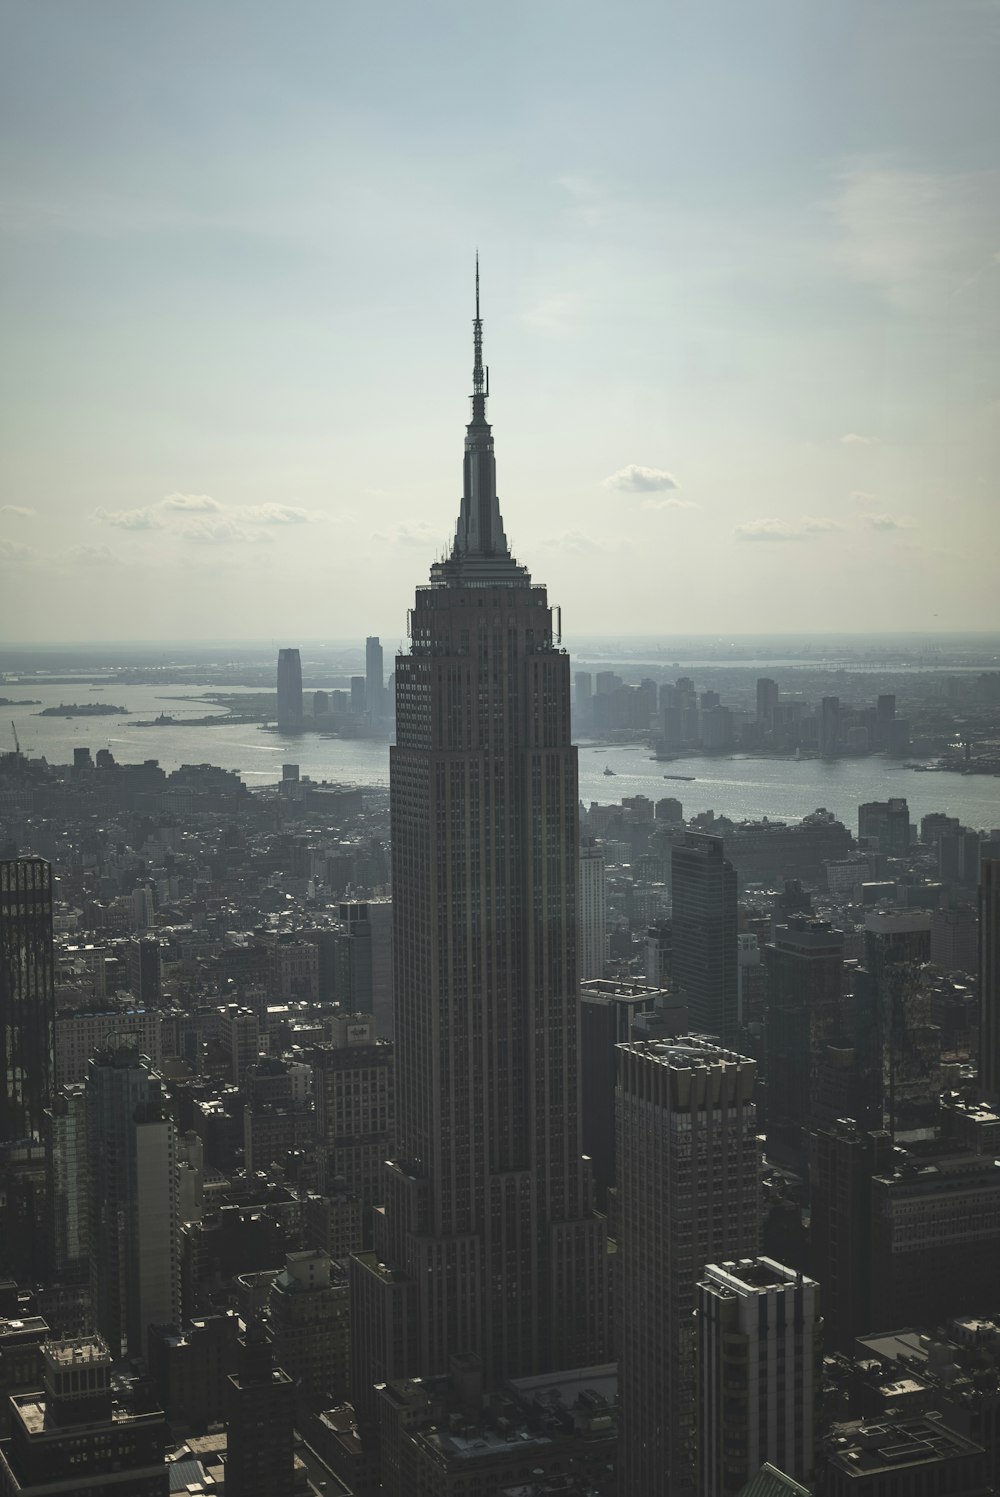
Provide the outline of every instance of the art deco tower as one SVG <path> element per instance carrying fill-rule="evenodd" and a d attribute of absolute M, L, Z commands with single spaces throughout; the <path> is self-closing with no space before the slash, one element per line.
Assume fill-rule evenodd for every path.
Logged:
<path fill-rule="evenodd" d="M 488 1380 L 602 1360 L 608 1354 L 604 1224 L 592 1211 L 589 1167 L 581 1157 L 576 1005 L 578 810 L 576 749 L 570 743 L 570 661 L 559 645 L 545 591 L 510 554 L 497 501 L 493 436 L 486 418 L 487 373 L 483 365 L 477 270 L 472 416 L 465 443 L 463 496 L 452 553 L 432 567 L 429 586 L 418 587 L 410 622 L 410 649 L 395 662 L 397 741 L 390 758 L 397 1082 L 397 1158 L 387 1166 L 383 1206 L 376 1213 L 374 1253 L 357 1257 L 351 1267 L 364 1327 L 356 1338 L 355 1397 L 364 1418 L 365 1388 L 387 1377 L 446 1372 L 452 1354 L 481 1356 Z"/>

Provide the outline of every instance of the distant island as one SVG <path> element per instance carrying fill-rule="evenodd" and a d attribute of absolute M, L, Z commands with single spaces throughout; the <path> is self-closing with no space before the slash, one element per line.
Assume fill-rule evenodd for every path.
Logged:
<path fill-rule="evenodd" d="M 40 701 L 36 699 L 29 699 L 17 700 L 0 697 L 0 707 L 15 707 L 40 705 Z"/>
<path fill-rule="evenodd" d="M 35 715 L 39 716 L 54 717 L 58 716 L 67 717 L 79 716 L 83 717 L 112 715 L 119 716 L 128 715 L 128 709 L 108 703 L 87 703 L 85 704 L 63 704 L 47 707 Z"/>

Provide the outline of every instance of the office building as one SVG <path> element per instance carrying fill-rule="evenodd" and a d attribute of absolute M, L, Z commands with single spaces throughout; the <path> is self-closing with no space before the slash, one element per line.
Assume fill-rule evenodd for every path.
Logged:
<path fill-rule="evenodd" d="M 972 975 L 978 971 L 978 921 L 975 909 L 968 905 L 932 909 L 930 917 L 930 961 L 945 973 L 959 972 Z"/>
<path fill-rule="evenodd" d="M 86 1085 L 93 1299 L 97 1327 L 116 1360 L 120 1355 L 145 1356 L 150 1324 L 177 1323 L 181 1314 L 175 1124 L 163 1114 L 160 1082 L 146 1059 L 130 1048 L 100 1050 L 90 1061 Z"/>
<path fill-rule="evenodd" d="M 384 1199 L 384 1162 L 393 1155 L 395 1144 L 395 1093 L 392 1043 L 376 1039 L 373 1015 L 364 1013 L 337 1016 L 329 1023 L 330 1041 L 312 1048 L 311 1057 L 316 1112 L 315 1129 L 324 1152 L 325 1181 L 340 1180 L 360 1202 L 362 1242 L 371 1242 L 373 1207 Z"/>
<path fill-rule="evenodd" d="M 365 698 L 366 708 L 373 723 L 384 716 L 384 699 L 385 695 L 384 680 L 383 651 L 379 637 L 367 637 L 366 642 Z"/>
<path fill-rule="evenodd" d="M 303 725 L 303 699 L 301 661 L 298 649 L 279 649 L 277 672 L 277 711 L 279 732 L 296 732 L 301 730 Z"/>
<path fill-rule="evenodd" d="M 688 1007 L 691 1030 L 713 1037 L 725 1046 L 735 1040 L 738 1030 L 737 876 L 731 863 L 725 858 L 723 839 L 689 831 L 672 849 L 672 965 L 674 990 Z"/>
<path fill-rule="evenodd" d="M 668 992 L 649 983 L 593 979 L 580 984 L 580 1066 L 583 1151 L 591 1160 L 599 1209 L 606 1210 L 609 1191 L 616 1181 L 615 1122 L 615 1090 L 617 1075 L 617 1046 L 638 1035 L 645 1036 L 639 1025 L 640 1018 L 658 1019 L 660 1026 L 675 1034 L 686 1031 L 686 1010 L 674 1007 Z"/>
<path fill-rule="evenodd" d="M 7 1497 L 46 1497 L 55 1493 L 100 1497 L 168 1497 L 169 1483 L 164 1457 L 168 1431 L 162 1411 L 137 1411 L 111 1386 L 112 1359 L 108 1348 L 97 1335 L 68 1340 L 49 1340 L 42 1345 L 42 1387 L 15 1395 L 11 1401 L 11 1436 L 9 1445 L 0 1452 L 0 1491 Z"/>
<path fill-rule="evenodd" d="M 342 928 L 336 939 L 334 990 L 336 1002 L 351 1013 L 373 1013 L 373 949 L 372 926 L 367 903 L 343 902 L 339 905 L 339 917 Z"/>
<path fill-rule="evenodd" d="M 695 1396 L 693 1323 L 696 1285 L 708 1263 L 753 1257 L 759 1248 L 760 1157 L 753 1095 L 757 1064 L 696 1035 L 669 1040 L 638 1042 L 618 1048 L 617 1128 L 618 1275 L 616 1281 L 621 1410 L 619 1456 L 619 1489 L 633 1497 L 672 1497 L 692 1490 L 695 1477 Z"/>
<path fill-rule="evenodd" d="M 882 853 L 889 857 L 901 857 L 906 855 L 910 848 L 911 834 L 908 804 L 904 797 L 893 797 L 884 802 L 870 802 L 861 804 L 858 811 L 859 839 L 872 841 Z"/>
<path fill-rule="evenodd" d="M 130 939 L 127 954 L 127 977 L 129 989 L 140 1007 L 154 1007 L 159 1004 L 162 993 L 161 961 L 159 943 L 154 937 L 137 937 Z"/>
<path fill-rule="evenodd" d="M 774 734 L 779 697 L 778 683 L 768 678 L 758 678 L 756 686 L 756 720 L 764 735 Z"/>
<path fill-rule="evenodd" d="M 980 1024 L 979 1053 L 980 1089 L 991 1100 L 1000 1101 L 1000 857 L 985 856 L 981 859 L 979 882 L 979 936 L 978 957 Z"/>
<path fill-rule="evenodd" d="M 891 1166 L 892 1141 L 888 1132 L 860 1130 L 849 1118 L 815 1130 L 810 1138 L 810 1169 L 812 1268 L 822 1290 L 827 1346 L 834 1351 L 851 1352 L 855 1338 L 871 1328 L 873 1316 L 871 1274 L 872 1206 L 872 1178 Z"/>
<path fill-rule="evenodd" d="M 578 976 L 580 981 L 603 978 L 607 954 L 606 881 L 605 859 L 603 849 L 591 841 L 580 845 L 577 904 L 578 942 Z"/>
<path fill-rule="evenodd" d="M 773 938 L 765 947 L 768 989 L 767 1026 L 768 1079 L 769 1087 L 768 1130 L 769 1158 L 775 1149 L 788 1155 L 790 1164 L 804 1148 L 804 1131 L 815 1115 L 823 1123 L 835 1120 L 826 1116 L 823 1105 L 830 1089 L 824 1084 L 828 1049 L 842 1038 L 844 934 L 828 922 L 799 914 L 774 927 Z"/>
<path fill-rule="evenodd" d="M 644 940 L 644 962 L 645 978 L 648 983 L 657 988 L 665 990 L 672 982 L 672 954 L 673 938 L 671 921 L 667 920 L 648 926 Z"/>
<path fill-rule="evenodd" d="M 284 1370 L 275 1365 L 271 1343 L 261 1322 L 252 1319 L 239 1343 L 237 1372 L 228 1375 L 227 1422 L 226 1497 L 292 1497 L 294 1490 L 294 1442 L 295 1390 L 293 1381 Z"/>
<path fill-rule="evenodd" d="M 39 857 L 25 857 L 0 861 L 0 1085 L 0 1143 L 43 1138 L 44 1116 L 53 1082 L 54 971 L 53 954 L 53 894 L 51 865 Z"/>
<path fill-rule="evenodd" d="M 268 1327 L 273 1341 L 275 1360 L 292 1379 L 301 1403 L 318 1409 L 336 1406 L 347 1398 L 350 1360 L 350 1311 L 348 1283 L 343 1268 L 332 1264 L 329 1255 L 320 1249 L 287 1253 L 284 1267 L 271 1284 L 268 1302 Z"/>
<path fill-rule="evenodd" d="M 697 1289 L 696 1328 L 698 1403 L 698 1497 L 736 1497 L 765 1460 L 798 1481 L 810 1485 L 814 1477 L 823 1356 L 819 1290 L 815 1281 L 766 1257 L 708 1265 Z"/>
<path fill-rule="evenodd" d="M 411 649 L 395 663 L 397 743 L 390 751 L 398 1150 L 386 1173 L 372 1256 L 352 1259 L 352 1303 L 366 1326 L 356 1333 L 368 1361 L 354 1399 L 372 1404 L 366 1388 L 389 1377 L 445 1374 L 455 1353 L 481 1357 L 488 1386 L 518 1375 L 603 1362 L 607 1356 L 605 1227 L 592 1209 L 592 1181 L 581 1157 L 578 1093 L 577 944 L 578 778 L 570 731 L 570 663 L 555 631 L 546 592 L 510 554 L 499 509 L 477 306 L 472 419 L 467 428 L 461 509 L 451 554 L 431 569 L 430 585 L 418 588 L 410 626 Z"/>
<path fill-rule="evenodd" d="M 82 1082 L 61 1088 L 55 1095 L 46 1115 L 46 1170 L 48 1186 L 47 1210 L 49 1223 L 48 1260 L 49 1273 L 56 1282 L 71 1284 L 88 1282 L 90 1267 L 90 1202 L 86 1094 Z"/>
<path fill-rule="evenodd" d="M 833 1425 L 824 1455 L 822 1480 L 823 1497 L 910 1497 L 989 1497 L 993 1490 L 989 1478 L 987 1456 L 982 1446 L 950 1426 L 943 1414 L 935 1410 L 875 1423 L 858 1420 Z"/>
<path fill-rule="evenodd" d="M 841 746 L 840 700 L 835 696 L 822 698 L 819 721 L 818 744 L 821 755 L 828 757 L 836 755 Z"/>
<path fill-rule="evenodd" d="M 196 1318 L 182 1325 L 152 1326 L 148 1343 L 148 1371 L 159 1402 L 169 1420 L 195 1426 L 205 1426 L 222 1422 L 226 1413 L 227 1378 L 236 1370 L 239 1321 L 235 1312 L 231 1311 Z"/>

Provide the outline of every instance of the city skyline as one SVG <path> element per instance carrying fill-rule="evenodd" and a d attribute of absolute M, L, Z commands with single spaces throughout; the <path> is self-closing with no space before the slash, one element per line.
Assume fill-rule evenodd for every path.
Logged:
<path fill-rule="evenodd" d="M 126 29 L 100 0 L 49 28 L 38 6 L 8 7 L 5 121 L 12 148 L 6 178 L 11 397 L 0 549 L 13 639 L 41 632 L 31 599 L 49 590 L 48 635 L 145 639 L 183 631 L 191 636 L 343 637 L 366 630 L 398 636 L 411 572 L 442 554 L 459 479 L 448 456 L 474 247 L 480 245 L 509 445 L 501 490 L 515 551 L 538 557 L 566 614 L 604 632 L 778 631 L 803 618 L 814 629 L 989 629 L 999 622 L 989 566 L 995 546 L 997 260 L 995 10 L 979 3 L 908 6 L 904 47 L 892 5 L 771 6 L 763 17 L 726 2 L 689 17 L 633 5 L 610 37 L 596 11 L 513 8 L 470 73 L 460 63 L 478 40 L 474 23 L 443 6 L 348 13 L 303 3 L 295 31 L 260 6 L 134 12 Z M 215 66 L 238 34 L 240 68 Z M 376 43 L 381 90 L 371 95 Z"/>

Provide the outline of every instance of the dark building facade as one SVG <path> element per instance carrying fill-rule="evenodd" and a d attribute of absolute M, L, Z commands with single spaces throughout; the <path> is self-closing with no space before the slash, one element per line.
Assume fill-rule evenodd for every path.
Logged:
<path fill-rule="evenodd" d="M 295 1386 L 286 1372 L 275 1366 L 271 1343 L 260 1321 L 252 1321 L 239 1343 L 237 1371 L 228 1376 L 226 1487 L 227 1497 L 292 1497 L 294 1486 L 294 1446 Z"/>
<path fill-rule="evenodd" d="M 711 1035 L 724 1045 L 735 1043 L 739 1025 L 738 1007 L 737 880 L 732 864 L 725 858 L 723 839 L 690 831 L 672 850 L 673 945 L 672 972 L 674 990 L 687 1007 L 692 1031 Z"/>
<path fill-rule="evenodd" d="M 872 1229 L 872 1178 L 878 1171 L 891 1168 L 892 1142 L 889 1133 L 863 1131 L 850 1120 L 842 1120 L 812 1133 L 810 1156 L 812 1270 L 821 1287 L 828 1348 L 846 1352 L 853 1348 L 854 1339 L 872 1327 L 871 1243 Z"/>
<path fill-rule="evenodd" d="M 44 1135 L 44 1113 L 50 1097 L 54 1067 L 54 1015 L 53 897 L 51 865 L 41 858 L 27 857 L 0 861 L 0 1142 L 28 1139 L 41 1141 Z"/>
<path fill-rule="evenodd" d="M 481 1357 L 488 1386 L 519 1374 L 602 1362 L 608 1353 L 605 1225 L 592 1209 L 592 1183 L 581 1153 L 578 1058 L 576 876 L 579 845 L 577 759 L 570 735 L 570 661 L 559 642 L 545 592 L 511 556 L 500 517 L 477 304 L 473 408 L 465 442 L 464 491 L 453 550 L 418 591 L 409 626 L 411 649 L 397 658 L 395 675 L 397 738 L 390 760 L 397 1078 L 397 1154 L 387 1168 L 372 1257 L 352 1260 L 354 1300 L 361 1322 L 354 1341 L 368 1356 L 360 1392 L 386 1377 L 445 1374 L 454 1353 Z"/>
<path fill-rule="evenodd" d="M 981 1089 L 991 1100 L 1000 1101 L 1000 858 L 983 856 L 980 865 L 979 892 L 979 987 L 980 1021 L 979 1063 Z"/>

